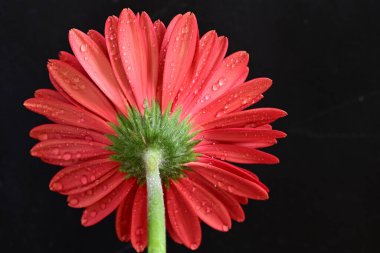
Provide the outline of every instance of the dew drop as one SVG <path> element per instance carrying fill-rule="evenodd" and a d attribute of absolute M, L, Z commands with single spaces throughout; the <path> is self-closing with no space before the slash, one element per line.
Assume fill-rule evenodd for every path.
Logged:
<path fill-rule="evenodd" d="M 90 216 L 94 218 L 97 214 L 97 212 L 96 211 L 92 211 L 90 214 Z"/>
<path fill-rule="evenodd" d="M 88 45 L 86 44 L 82 44 L 80 47 L 80 51 L 82 52 L 86 52 L 88 47 Z"/>
<path fill-rule="evenodd" d="M 206 207 L 205 212 L 207 213 L 205 214 L 210 214 L 212 212 L 212 208 L 210 207 Z"/>
<path fill-rule="evenodd" d="M 88 180 L 86 176 L 82 176 L 80 179 L 81 183 L 84 185 L 88 183 Z"/>
<path fill-rule="evenodd" d="M 70 153 L 65 153 L 62 158 L 67 161 L 68 160 L 70 160 L 72 156 Z"/>
<path fill-rule="evenodd" d="M 217 91 L 219 89 L 219 85 L 218 84 L 214 84 L 212 87 L 212 88 L 213 91 Z"/>
<path fill-rule="evenodd" d="M 100 207 L 103 211 L 106 207 L 106 204 L 104 203 L 103 202 L 100 206 Z"/>
<path fill-rule="evenodd" d="M 60 152 L 58 148 L 54 148 L 52 151 L 52 152 L 54 155 L 58 155 Z"/>
<path fill-rule="evenodd" d="M 91 181 L 95 181 L 96 179 L 95 175 L 91 175 L 90 178 Z"/>
<path fill-rule="evenodd" d="M 225 84 L 226 80 L 226 78 L 221 78 L 220 80 L 219 78 L 218 84 L 219 86 L 223 86 Z"/>

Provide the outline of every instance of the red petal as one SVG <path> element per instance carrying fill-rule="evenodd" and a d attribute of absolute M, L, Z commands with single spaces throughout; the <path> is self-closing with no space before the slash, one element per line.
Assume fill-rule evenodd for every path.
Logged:
<path fill-rule="evenodd" d="M 166 191 L 166 205 L 169 221 L 175 233 L 179 236 L 180 240 L 184 245 L 193 250 L 197 249 L 199 247 L 201 240 L 201 228 L 199 220 L 197 215 L 193 210 L 191 203 L 178 192 L 176 187 L 175 187 L 172 182 Z"/>
<path fill-rule="evenodd" d="M 216 39 L 211 49 L 208 49 L 205 45 L 205 49 L 200 47 L 199 54 L 196 59 L 203 62 L 203 58 L 207 56 L 204 66 L 198 66 L 203 68 L 199 74 L 195 70 L 194 76 L 190 82 L 196 81 L 192 88 L 183 105 L 184 109 L 184 114 L 186 115 L 192 112 L 194 105 L 200 96 L 208 78 L 211 78 L 222 63 L 223 58 L 224 58 L 227 51 L 228 45 L 228 40 L 225 36 L 221 36 Z M 201 38 L 200 45 L 205 44 L 210 38 L 208 33 Z"/>
<path fill-rule="evenodd" d="M 221 65 L 216 70 L 213 74 L 206 82 L 201 94 L 196 105 L 192 108 L 192 112 L 195 113 L 216 99 L 224 94 L 228 90 L 232 88 L 230 87 L 236 86 L 237 82 L 241 76 L 246 70 L 246 67 L 248 63 L 249 55 L 245 51 L 241 51 L 233 54 L 224 59 Z"/>
<path fill-rule="evenodd" d="M 30 137 L 43 141 L 53 139 L 80 139 L 89 141 L 93 141 L 106 144 L 107 145 L 111 145 L 112 143 L 106 136 L 97 132 L 87 129 L 70 126 L 58 124 L 44 124 L 33 128 L 30 132 Z"/>
<path fill-rule="evenodd" d="M 119 163 L 112 161 L 108 159 L 97 159 L 81 163 L 68 167 L 62 169 L 57 173 L 54 176 L 51 180 L 49 186 L 52 191 L 56 191 L 62 194 L 68 195 L 75 194 L 85 191 L 97 185 L 106 179 L 117 171 L 116 169 L 119 165 Z"/>
<path fill-rule="evenodd" d="M 248 198 L 236 195 L 229 194 L 232 195 L 230 196 L 236 199 L 241 205 L 245 205 L 248 204 Z"/>
<path fill-rule="evenodd" d="M 201 186 L 194 183 L 188 178 L 183 178 L 174 183 L 173 181 L 172 187 L 175 187 L 177 191 L 181 193 L 182 197 L 189 201 L 193 207 L 193 209 L 200 219 L 213 228 L 220 231 L 228 231 L 231 226 L 231 222 L 230 217 L 228 212 L 222 203 L 213 195 L 206 190 Z"/>
<path fill-rule="evenodd" d="M 194 150 L 198 153 L 204 154 L 221 159 L 221 160 L 225 160 L 238 163 L 257 164 L 275 164 L 279 162 L 278 158 L 270 154 L 257 150 L 239 146 L 235 145 L 225 144 L 213 144 L 209 145 L 197 146 Z"/>
<path fill-rule="evenodd" d="M 270 141 L 275 138 L 283 138 L 287 135 L 281 131 L 271 130 L 258 130 L 251 128 L 220 128 L 218 129 L 213 129 L 204 131 L 199 134 L 201 136 L 205 139 L 210 141 L 233 142 L 260 142 Z"/>
<path fill-rule="evenodd" d="M 84 107 L 93 112 L 101 116 L 109 121 L 116 122 L 116 113 L 113 107 L 101 91 L 85 76 L 78 71 L 67 64 L 58 60 L 50 60 L 48 64 L 49 72 L 54 79 L 57 83 L 64 91 L 68 95 L 75 100 Z"/>
<path fill-rule="evenodd" d="M 69 162 L 73 164 L 93 158 L 98 157 L 104 155 L 112 154 L 109 150 L 104 149 L 105 145 L 101 143 L 93 142 L 84 140 L 74 139 L 57 139 L 53 140 L 48 140 L 40 142 L 34 146 L 31 150 L 31 155 L 37 157 L 49 159 L 53 159 L 59 161 L 64 161 Z"/>
<path fill-rule="evenodd" d="M 182 84 L 180 90 L 178 94 L 178 98 L 174 107 L 175 109 L 179 107 L 186 108 L 186 101 L 190 101 L 193 99 L 195 90 L 198 92 L 202 84 L 205 80 L 212 68 L 214 64 L 213 60 L 217 54 L 213 51 L 217 39 L 217 35 L 215 31 L 211 31 L 203 35 L 201 39 L 200 38 L 199 46 L 195 54 L 193 63 L 189 72 L 187 73 L 185 81 Z"/>
<path fill-rule="evenodd" d="M 35 91 L 34 96 L 36 98 L 43 98 L 53 100 L 57 100 L 61 102 L 67 103 L 71 103 L 69 101 L 58 92 L 54 90 L 48 89 L 39 89 Z"/>
<path fill-rule="evenodd" d="M 118 32 L 117 34 L 118 26 L 118 17 L 112 16 L 107 19 L 105 27 L 105 33 L 106 43 L 111 64 L 117 80 L 122 90 L 130 105 L 136 107 L 136 103 L 135 98 L 133 93 L 128 79 L 125 72 L 121 61 L 118 43 Z"/>
<path fill-rule="evenodd" d="M 219 98 L 207 105 L 194 116 L 194 121 L 198 123 L 208 122 L 214 119 L 235 111 L 241 110 L 251 105 L 261 99 L 261 94 L 267 90 L 271 85 L 272 81 L 267 78 L 257 78 L 243 84 L 228 91 L 223 95 Z"/>
<path fill-rule="evenodd" d="M 145 92 L 149 102 L 156 96 L 156 89 L 158 77 L 159 61 L 159 50 L 156 33 L 151 20 L 147 13 L 143 12 L 140 19 L 140 25 L 142 29 L 142 33 L 145 43 L 146 50 L 147 56 L 147 84 Z"/>
<path fill-rule="evenodd" d="M 117 235 L 120 241 L 127 242 L 130 240 L 131 236 L 132 211 L 133 203 L 135 199 L 135 194 L 137 189 L 137 185 L 135 185 L 135 186 L 130 192 L 126 198 L 125 198 L 117 209 L 115 226 Z"/>
<path fill-rule="evenodd" d="M 142 111 L 143 107 L 143 103 L 146 95 L 145 92 L 147 85 L 147 53 L 146 51 L 144 37 L 137 18 L 133 12 L 129 9 L 124 9 L 120 14 L 118 26 L 118 43 L 123 66 L 126 73 L 135 97 L 138 106 Z"/>
<path fill-rule="evenodd" d="M 169 217 L 166 211 L 166 229 L 169 235 L 172 239 L 175 242 L 179 244 L 183 244 L 183 243 L 179 236 L 172 226 L 170 222 Z"/>
<path fill-rule="evenodd" d="M 243 169 L 229 163 L 212 158 L 201 156 L 203 157 L 198 157 L 198 162 L 211 165 L 217 167 L 226 171 L 234 174 L 241 177 L 254 182 L 256 183 L 259 182 L 259 178 L 253 173 L 245 169 Z"/>
<path fill-rule="evenodd" d="M 103 120 L 97 116 L 89 112 L 71 105 L 55 100 L 46 99 L 42 98 L 32 98 L 24 101 L 24 106 L 30 110 L 47 117 L 51 120 L 57 123 L 66 125 L 70 125 L 78 127 L 91 129 L 103 133 L 113 134 L 112 128 Z"/>
<path fill-rule="evenodd" d="M 162 87 L 163 71 L 165 63 L 165 59 L 167 51 L 167 47 L 171 36 L 175 26 L 181 18 L 182 16 L 183 15 L 179 14 L 172 19 L 167 28 L 163 38 L 162 41 L 160 50 L 159 61 L 159 77 L 157 85 L 157 94 L 156 96 L 160 103 L 162 99 L 162 91 L 163 91 Z"/>
<path fill-rule="evenodd" d="M 155 32 L 157 37 L 157 45 L 160 50 L 162 43 L 162 42 L 165 35 L 166 29 L 165 25 L 160 20 L 156 20 L 153 25 L 154 27 Z"/>
<path fill-rule="evenodd" d="M 83 107 L 67 94 L 60 86 L 50 73 L 49 74 L 49 78 L 51 83 L 54 87 L 60 94 L 63 97 L 70 103 L 68 104 L 76 105 L 78 107 L 83 108 Z M 60 101 L 62 100 L 57 100 Z M 67 103 L 66 100 L 65 102 Z M 54 100 L 53 98 L 52 100 Z"/>
<path fill-rule="evenodd" d="M 76 57 L 73 55 L 67 52 L 63 51 L 61 51 L 58 56 L 60 60 L 70 65 L 83 74 L 83 75 L 88 76 L 86 71 L 83 68 Z"/>
<path fill-rule="evenodd" d="M 93 204 L 104 197 L 120 185 L 126 178 L 124 173 L 118 171 L 102 182 L 90 189 L 85 192 L 75 194 L 68 196 L 67 200 L 69 207 L 80 208 L 87 207 Z"/>
<path fill-rule="evenodd" d="M 115 189 L 102 199 L 86 209 L 83 213 L 81 220 L 82 225 L 87 227 L 96 224 L 107 216 L 118 207 L 121 202 L 125 198 L 136 183 L 136 178 L 132 178 L 125 181 Z"/>
<path fill-rule="evenodd" d="M 89 30 L 87 33 L 88 36 L 97 44 L 99 48 L 103 51 L 104 55 L 108 56 L 108 53 L 104 36 L 97 31 L 95 30 Z"/>
<path fill-rule="evenodd" d="M 147 227 L 147 194 L 146 185 L 141 185 L 143 186 L 139 186 L 135 196 L 132 212 L 131 236 L 131 241 L 132 245 L 137 252 L 142 252 L 147 245 L 148 234 Z"/>
<path fill-rule="evenodd" d="M 84 33 L 76 29 L 72 29 L 69 33 L 69 39 L 71 47 L 75 55 L 83 67 L 94 82 L 98 87 L 114 104 L 121 112 L 126 113 L 126 101 L 122 94 L 119 86 L 107 57 L 95 42 Z"/>
<path fill-rule="evenodd" d="M 196 19 L 194 14 L 190 13 L 186 13 L 177 23 L 174 28 L 168 43 L 163 73 L 162 90 L 162 107 L 164 111 L 171 100 L 172 102 L 176 96 L 181 84 L 184 80 L 186 74 L 189 70 L 193 60 L 198 41 L 198 28 Z"/>
<path fill-rule="evenodd" d="M 197 162 L 193 162 L 186 165 L 188 166 L 208 180 L 214 185 L 219 188 L 224 190 L 232 194 L 249 198 L 262 200 L 268 198 L 268 192 L 258 184 L 257 184 L 252 181 L 245 179 L 227 171 L 211 165 Z"/>
<path fill-rule="evenodd" d="M 217 188 L 204 178 L 198 174 L 193 172 L 186 172 L 186 175 L 194 182 L 199 185 L 202 185 L 205 189 L 206 190 L 215 196 L 225 207 L 228 211 L 230 215 L 231 219 L 232 219 L 239 222 L 243 222 L 245 218 L 245 214 L 238 201 L 231 196 L 230 194 L 226 194 L 225 190 L 220 190 L 223 188 Z"/>
<path fill-rule="evenodd" d="M 205 123 L 202 123 L 202 129 L 206 130 L 207 129 L 218 128 L 239 127 L 243 127 L 250 123 L 250 127 L 256 127 L 264 125 L 273 122 L 279 118 L 286 116 L 288 114 L 284 111 L 279 109 L 271 108 L 257 108 L 259 109 L 254 109 L 237 112 L 229 114 L 219 118 L 214 119 Z"/>

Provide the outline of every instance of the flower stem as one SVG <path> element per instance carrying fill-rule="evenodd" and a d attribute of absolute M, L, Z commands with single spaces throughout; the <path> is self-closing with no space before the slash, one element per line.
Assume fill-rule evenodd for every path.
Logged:
<path fill-rule="evenodd" d="M 146 173 L 147 193 L 148 197 L 148 253 L 166 253 L 166 243 L 165 220 L 165 209 L 163 196 L 163 192 L 159 170 L 160 165 L 162 161 L 162 155 L 160 150 L 156 149 L 147 149 L 144 155 L 144 158 Z"/>

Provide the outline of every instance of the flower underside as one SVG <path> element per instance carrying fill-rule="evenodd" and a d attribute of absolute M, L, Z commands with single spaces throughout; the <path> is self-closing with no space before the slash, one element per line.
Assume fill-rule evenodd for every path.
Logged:
<path fill-rule="evenodd" d="M 144 114 L 142 115 L 137 108 L 133 107 L 128 108 L 128 116 L 120 114 L 117 119 L 119 125 L 111 124 L 117 135 L 107 135 L 112 142 L 108 149 L 114 152 L 111 158 L 121 164 L 120 171 L 126 173 L 126 177 L 136 177 L 139 183 L 145 183 L 146 171 L 144 159 L 144 155 L 147 150 L 159 150 L 162 156 L 159 170 L 162 181 L 167 185 L 170 179 L 177 179 L 183 176 L 183 170 L 188 169 L 184 164 L 195 160 L 197 155 L 192 148 L 200 142 L 193 139 L 197 132 L 191 133 L 191 125 L 188 118 L 180 121 L 181 109 L 177 109 L 174 113 L 170 113 L 171 107 L 169 105 L 163 114 L 158 103 L 153 101 L 150 107 L 146 101 L 144 107 Z"/>

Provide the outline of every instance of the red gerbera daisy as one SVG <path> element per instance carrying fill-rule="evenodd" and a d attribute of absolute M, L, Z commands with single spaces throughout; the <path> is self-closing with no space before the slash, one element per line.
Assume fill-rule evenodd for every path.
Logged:
<path fill-rule="evenodd" d="M 279 159 L 258 149 L 274 145 L 277 138 L 286 137 L 283 132 L 272 130 L 270 123 L 287 114 L 283 110 L 269 108 L 245 109 L 263 98 L 262 94 L 271 86 L 271 79 L 259 78 L 244 82 L 248 74 L 248 54 L 242 50 L 225 57 L 228 39 L 211 30 L 199 39 L 197 23 L 193 13 L 175 16 L 166 29 L 160 20 L 153 22 L 146 13 L 135 14 L 129 9 L 124 9 L 119 18 L 111 15 L 106 22 L 104 36 L 92 29 L 86 34 L 74 29 L 69 32 L 69 41 L 74 54 L 61 52 L 58 60 L 50 60 L 48 64 L 49 76 L 56 90 L 42 89 L 35 91 L 35 97 L 27 100 L 24 104 L 28 109 L 45 116 L 55 123 L 38 126 L 31 131 L 30 136 L 41 141 L 31 149 L 31 154 L 50 164 L 65 166 L 51 179 L 50 189 L 68 196 L 68 205 L 75 208 L 85 208 L 81 221 L 84 226 L 94 225 L 116 209 L 116 231 L 120 241 L 130 242 L 139 253 L 149 244 L 153 252 L 163 252 L 165 247 L 165 226 L 174 241 L 195 250 L 201 242 L 201 220 L 216 230 L 225 231 L 231 229 L 231 219 L 240 222 L 244 221 L 244 213 L 241 206 L 251 199 L 263 200 L 268 198 L 268 189 L 253 173 L 226 162 L 245 164 L 277 164 Z"/>

